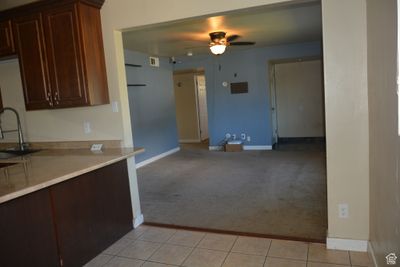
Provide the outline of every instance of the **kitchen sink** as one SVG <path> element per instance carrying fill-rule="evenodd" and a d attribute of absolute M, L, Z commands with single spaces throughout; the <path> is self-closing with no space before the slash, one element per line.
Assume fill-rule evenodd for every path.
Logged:
<path fill-rule="evenodd" d="M 0 150 L 0 159 L 7 159 L 15 157 L 22 156 L 33 153 L 40 151 L 41 150 L 33 149 L 28 149 L 24 150 Z"/>

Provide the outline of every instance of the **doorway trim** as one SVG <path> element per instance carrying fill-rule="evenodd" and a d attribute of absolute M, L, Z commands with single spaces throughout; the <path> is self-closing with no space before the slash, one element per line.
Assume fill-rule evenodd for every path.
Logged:
<path fill-rule="evenodd" d="M 207 139 L 209 138 L 208 129 L 208 108 L 207 93 L 207 89 L 206 85 L 204 85 L 205 89 L 205 105 L 207 121 L 206 120 L 207 130 L 207 138 L 203 138 L 204 129 L 202 125 L 202 121 L 201 117 L 202 113 L 200 105 L 200 100 L 199 83 L 198 78 L 199 76 L 203 76 L 206 81 L 205 72 L 200 72 L 194 74 L 195 83 L 196 97 L 197 121 L 198 119 L 198 134 L 200 142 L 202 142 Z"/>

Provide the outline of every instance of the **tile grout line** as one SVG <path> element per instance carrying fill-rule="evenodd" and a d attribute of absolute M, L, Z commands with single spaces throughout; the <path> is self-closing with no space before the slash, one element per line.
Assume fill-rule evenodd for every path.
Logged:
<path fill-rule="evenodd" d="M 169 239 L 173 237 L 172 236 L 178 231 L 176 230 L 171 234 L 172 235 L 163 242 L 158 243 L 161 245 L 144 261 L 150 260 L 152 256 L 156 254 L 160 249 L 160 248 L 164 246 Z M 163 229 L 165 228 L 160 228 Z"/>
<path fill-rule="evenodd" d="M 131 240 L 131 241 L 127 246 L 123 248 L 115 255 L 104 253 L 102 252 L 98 255 L 102 255 L 100 254 L 111 256 L 111 258 L 103 264 L 100 266 L 104 266 L 113 260 L 114 258 L 119 257 L 118 254 L 124 250 L 126 248 L 138 240 L 139 237 L 144 234 L 147 230 L 144 230 L 138 237 L 133 239 L 129 238 L 127 238 Z M 115 242 L 107 248 L 105 250 L 109 248 L 110 247 L 115 244 Z M 121 237 L 121 239 L 125 237 L 128 233 Z M 130 232 L 135 230 L 136 229 L 132 229 Z M 144 264 L 143 262 L 142 266 Z M 116 242 L 118 242 L 117 240 Z M 130 259 L 129 257 L 128 259 Z"/>
<path fill-rule="evenodd" d="M 236 243 L 239 238 L 239 236 L 236 236 L 236 237 L 229 250 L 227 253 L 227 254 L 224 259 L 221 265 L 222 266 L 225 264 L 226 260 L 231 253 L 235 253 L 233 252 L 232 251 L 232 250 Z"/>
<path fill-rule="evenodd" d="M 263 266 L 267 265 L 266 264 L 267 258 L 271 248 L 273 240 L 271 239 L 269 244 L 269 248 L 268 246 L 266 257 L 265 255 Z"/>
<path fill-rule="evenodd" d="M 137 241 L 133 239 L 130 239 L 130 243 L 125 246 L 122 246 L 122 248 L 118 250 L 119 251 L 115 253 L 117 254 L 112 254 L 104 252 L 105 251 L 112 246 L 116 244 L 115 243 L 108 247 L 107 249 L 103 250 L 103 252 L 101 254 L 113 256 L 117 256 L 120 253 L 125 249 Z"/>
<path fill-rule="evenodd" d="M 286 257 L 285 259 L 285 257 L 269 256 L 267 257 L 269 258 L 280 259 L 293 261 L 300 262 L 307 262 L 306 260 L 291 258 Z M 312 262 L 315 263 L 327 263 L 325 262 Z M 245 255 L 250 255 L 248 254 L 247 254 Z M 332 264 L 330 263 L 329 263 L 327 264 Z"/>
<path fill-rule="evenodd" d="M 183 266 L 183 265 L 187 259 L 191 256 L 194 251 L 205 237 L 206 237 L 207 234 L 205 232 L 203 236 L 193 248 L 192 246 L 192 250 L 190 252 L 185 258 L 179 266 Z"/>
<path fill-rule="evenodd" d="M 236 236 L 236 237 L 229 250 L 228 253 L 232 253 L 233 251 L 232 250 L 239 238 L 239 236 Z"/>
<path fill-rule="evenodd" d="M 197 247 L 193 247 L 188 255 L 187 255 L 179 266 L 184 266 L 185 261 L 191 256 L 196 248 Z"/>
<path fill-rule="evenodd" d="M 267 251 L 266 258 L 269 254 L 272 246 L 273 241 L 271 238 L 269 244 Z"/>
<path fill-rule="evenodd" d="M 170 264 L 171 263 L 166 264 L 166 263 L 159 262 L 152 260 L 147 260 L 142 264 L 148 263 L 146 262 L 150 263 L 163 264 L 169 266 L 173 266 L 178 267 L 182 265 Z"/>
<path fill-rule="evenodd" d="M 112 256 L 110 259 L 100 266 L 104 266 L 110 262 L 115 256 Z M 110 254 L 109 256 L 111 256 Z"/>

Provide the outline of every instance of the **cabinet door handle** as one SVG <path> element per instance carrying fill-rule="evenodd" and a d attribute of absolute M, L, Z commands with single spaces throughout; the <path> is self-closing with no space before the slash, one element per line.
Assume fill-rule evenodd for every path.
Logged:
<path fill-rule="evenodd" d="M 50 106 L 52 107 L 53 105 L 51 94 L 50 90 L 48 93 L 47 91 L 46 98 L 47 102 L 48 101 Z"/>
<path fill-rule="evenodd" d="M 55 97 L 54 95 L 55 100 L 60 100 L 60 98 L 58 92 L 59 91 L 55 91 Z"/>

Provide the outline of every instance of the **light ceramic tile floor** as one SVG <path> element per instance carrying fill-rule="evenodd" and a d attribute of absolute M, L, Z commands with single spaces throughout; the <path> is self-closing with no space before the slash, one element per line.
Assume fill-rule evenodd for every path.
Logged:
<path fill-rule="evenodd" d="M 372 266 L 367 253 L 332 250 L 327 250 L 324 244 L 280 240 L 209 233 L 179 230 L 156 227 L 141 226 L 127 234 L 85 265 L 89 267 L 110 266 L 127 267 L 164 267 L 173 266 L 196 267 L 342 267 L 347 266 L 368 267 Z"/>

